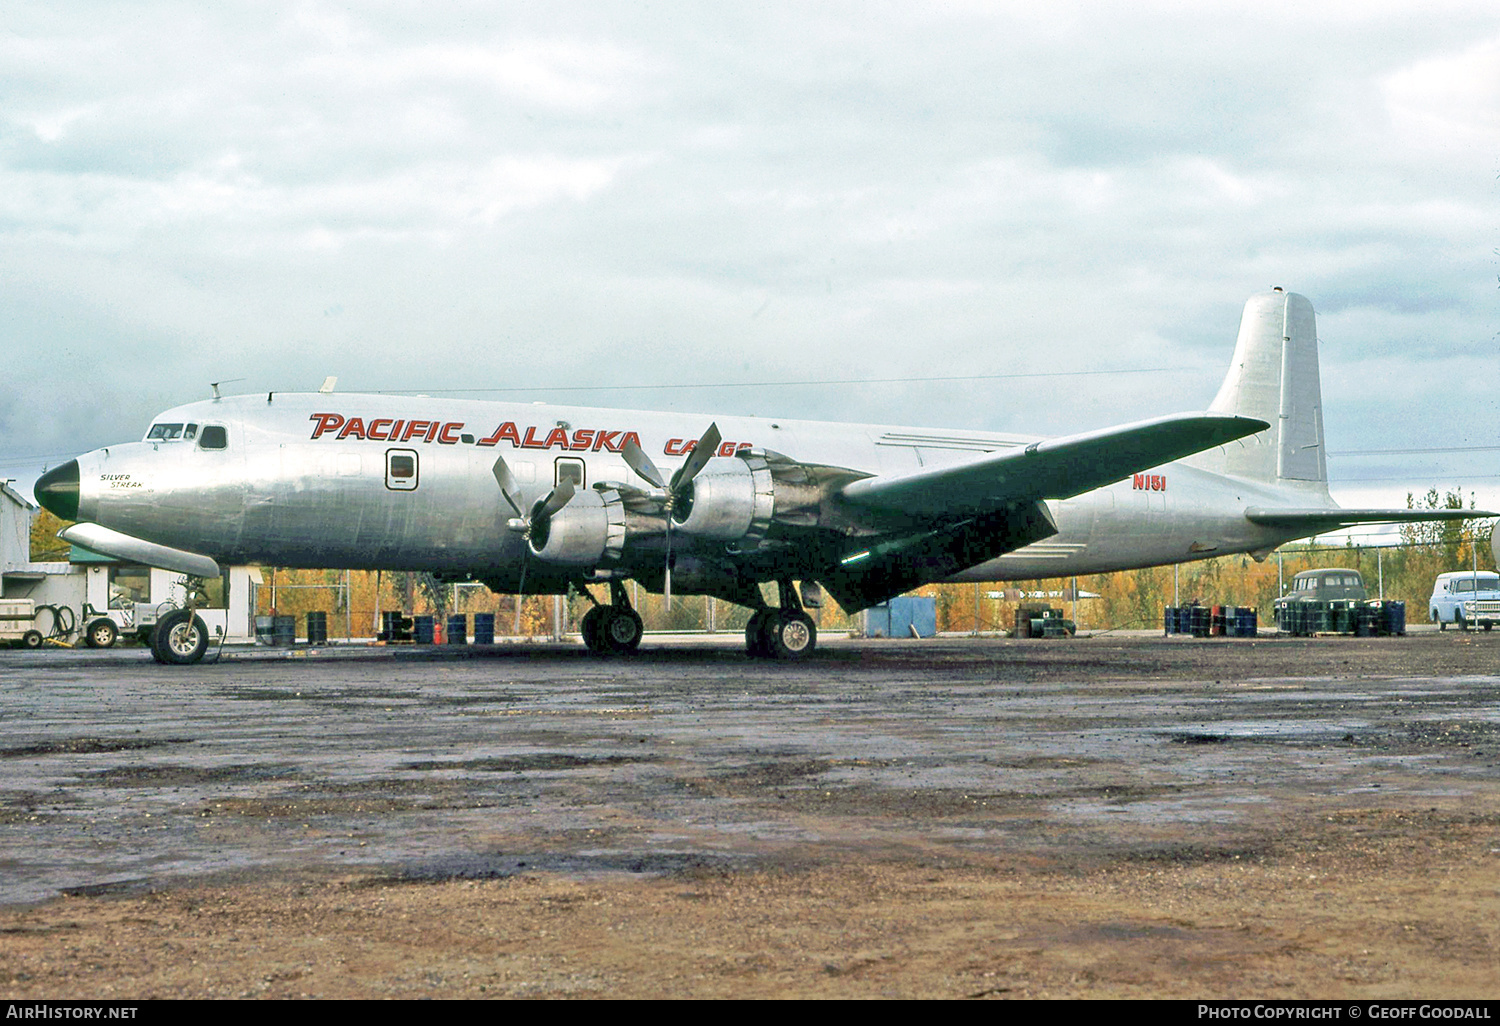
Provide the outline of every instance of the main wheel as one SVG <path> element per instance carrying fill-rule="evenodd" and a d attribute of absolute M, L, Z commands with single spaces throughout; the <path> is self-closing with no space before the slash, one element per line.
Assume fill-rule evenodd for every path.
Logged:
<path fill-rule="evenodd" d="M 788 660 L 800 659 L 813 651 L 816 644 L 816 627 L 810 616 L 799 610 L 779 611 L 771 622 L 767 633 L 768 651 L 773 658 Z"/>
<path fill-rule="evenodd" d="M 599 606 L 593 606 L 584 615 L 580 623 L 580 631 L 583 640 L 589 651 L 602 654 L 605 650 L 602 626 L 606 608 Z"/>
<path fill-rule="evenodd" d="M 86 629 L 84 639 L 86 646 L 94 648 L 108 648 L 114 645 L 118 636 L 118 631 L 113 621 L 102 617 L 91 622 Z"/>
<path fill-rule="evenodd" d="M 151 640 L 152 652 L 157 661 L 164 664 L 183 665 L 199 662 L 208 647 L 208 632 L 204 621 L 189 610 L 175 610 L 159 619 Z"/>
<path fill-rule="evenodd" d="M 638 649 L 643 633 L 643 623 L 640 617 L 633 609 L 609 607 L 602 622 L 601 636 L 605 651 L 612 654 L 632 654 Z"/>
<path fill-rule="evenodd" d="M 753 613 L 745 628 L 745 635 L 747 654 L 753 658 L 769 658 L 769 637 L 770 627 L 776 615 L 776 609 L 764 608 Z"/>

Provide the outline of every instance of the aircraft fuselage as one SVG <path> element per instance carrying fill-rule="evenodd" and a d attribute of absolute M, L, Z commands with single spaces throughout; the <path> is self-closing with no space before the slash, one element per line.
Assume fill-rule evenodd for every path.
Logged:
<path fill-rule="evenodd" d="M 174 408 L 156 417 L 153 432 L 179 435 L 111 446 L 79 457 L 79 519 L 173 548 L 210 555 L 220 563 L 428 571 L 504 579 L 518 575 L 526 541 L 505 525 L 511 514 L 490 476 L 497 454 L 509 465 L 528 504 L 546 494 L 561 475 L 574 474 L 585 489 L 603 482 L 640 483 L 621 453 L 632 439 L 669 474 L 686 459 L 709 417 L 641 411 L 384 396 L 279 393 L 208 400 Z M 1215 553 L 1269 551 L 1289 536 L 1246 522 L 1242 510 L 1280 495 L 1278 488 L 1210 473 L 1179 461 L 1048 506 L 1057 534 L 971 568 L 952 579 L 1002 581 L 1098 572 L 1196 559 Z M 746 449 L 770 449 L 802 463 L 849 469 L 853 477 L 895 474 L 958 462 L 979 453 L 1025 447 L 1037 438 L 1012 434 L 718 416 L 721 457 Z M 888 521 L 827 498 L 809 515 L 857 536 L 888 530 Z M 536 588 L 559 587 L 544 564 L 528 568 Z M 714 543 L 679 536 L 684 551 L 712 551 Z M 212 428 L 223 428 L 223 446 L 203 447 Z"/>

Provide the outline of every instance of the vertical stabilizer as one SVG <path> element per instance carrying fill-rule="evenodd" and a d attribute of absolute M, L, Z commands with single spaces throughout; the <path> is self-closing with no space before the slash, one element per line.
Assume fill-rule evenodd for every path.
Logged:
<path fill-rule="evenodd" d="M 1271 429 L 1191 460 L 1196 464 L 1217 472 L 1259 481 L 1327 485 L 1315 316 L 1311 303 L 1303 296 L 1277 289 L 1250 297 L 1244 309 L 1231 367 L 1209 411 L 1260 419 L 1272 424 Z"/>

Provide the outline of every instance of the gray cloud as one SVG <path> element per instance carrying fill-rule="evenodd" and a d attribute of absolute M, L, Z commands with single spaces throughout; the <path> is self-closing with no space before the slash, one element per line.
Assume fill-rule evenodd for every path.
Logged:
<path fill-rule="evenodd" d="M 1030 369 L 1167 368 L 1159 372 L 959 386 L 947 383 L 538 395 L 586 402 L 1060 432 L 1207 404 L 1224 370 L 1245 296 L 1275 283 L 1306 293 L 1319 309 L 1330 436 L 1425 445 L 1452 435 L 1440 410 L 1455 395 L 1496 423 L 1494 188 L 1500 152 L 1500 20 L 1487 5 L 1248 5 L 763 4 L 710 11 L 694 4 L 414 5 L 141 4 L 19 4 L 0 41 L 0 335 L 9 356 L 0 474 L 35 477 L 35 457 L 136 436 L 158 408 L 206 394 L 208 381 L 243 377 L 243 390 L 312 388 L 333 372 L 346 389 L 936 377 Z M 1414 473 L 1493 473 L 1493 461 L 1455 459 Z M 1335 474 L 1365 472 L 1346 458 Z"/>

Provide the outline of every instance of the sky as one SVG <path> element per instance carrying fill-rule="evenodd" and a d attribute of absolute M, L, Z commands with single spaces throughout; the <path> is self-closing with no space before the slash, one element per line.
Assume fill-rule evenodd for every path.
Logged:
<path fill-rule="evenodd" d="M 97 446 L 140 438 L 155 412 L 211 393 L 313 390 L 334 374 L 340 391 L 398 390 L 621 407 L 1063 434 L 1208 406 L 1224 376 L 1245 299 L 1274 285 L 1307 295 L 1317 310 L 1331 491 L 1344 506 L 1405 505 L 1406 493 L 1454 489 L 1500 509 L 1500 9 L 1486 3 L 1186 3 L 824 2 L 812 3 L 245 2 L 10 0 L 0 27 L 0 469 L 25 495 L 41 470 Z"/>

